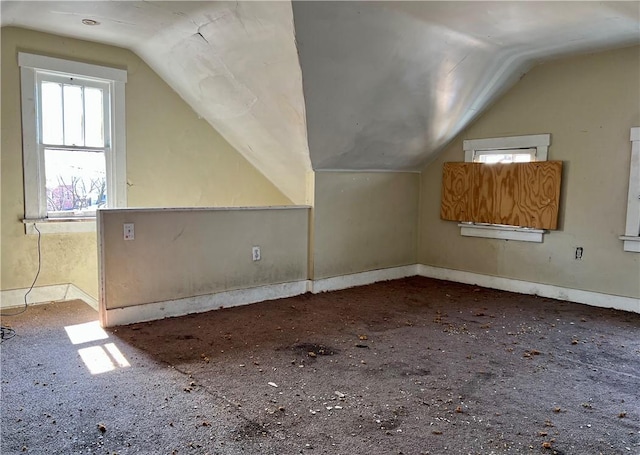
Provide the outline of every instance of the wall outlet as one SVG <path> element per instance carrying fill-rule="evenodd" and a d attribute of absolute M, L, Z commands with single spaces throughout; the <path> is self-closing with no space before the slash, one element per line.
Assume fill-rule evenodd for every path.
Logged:
<path fill-rule="evenodd" d="M 261 260 L 261 251 L 259 246 L 253 246 L 252 249 L 252 259 L 253 261 L 257 261 Z"/>
<path fill-rule="evenodd" d="M 124 235 L 124 240 L 134 240 L 135 236 L 134 235 L 134 224 L 132 223 L 124 223 L 123 227 Z"/>
<path fill-rule="evenodd" d="M 581 260 L 583 256 L 583 247 L 576 247 L 575 252 L 575 259 L 577 260 Z"/>

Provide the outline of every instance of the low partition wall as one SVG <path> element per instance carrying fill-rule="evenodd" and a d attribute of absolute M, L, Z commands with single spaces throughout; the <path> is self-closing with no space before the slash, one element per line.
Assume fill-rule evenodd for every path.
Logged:
<path fill-rule="evenodd" d="M 99 307 L 101 324 L 106 327 L 134 323 L 293 296 L 309 292 L 324 292 L 416 275 L 459 282 L 640 313 L 640 299 L 548 285 L 418 264 L 389 267 L 313 279 L 309 278 L 309 207 L 281 207 L 212 209 L 195 208 L 175 209 L 112 209 L 98 211 L 98 221 L 100 293 Z"/>
<path fill-rule="evenodd" d="M 280 207 L 238 208 L 108 209 L 98 211 L 98 244 L 100 287 L 99 307 L 101 324 L 105 327 L 186 314 L 305 293 L 308 288 L 308 260 L 309 206 L 284 206 Z"/>

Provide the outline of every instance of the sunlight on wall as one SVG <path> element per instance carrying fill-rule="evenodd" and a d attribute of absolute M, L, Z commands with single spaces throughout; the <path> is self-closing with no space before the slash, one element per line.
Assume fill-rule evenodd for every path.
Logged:
<path fill-rule="evenodd" d="M 93 346 L 79 349 L 78 352 L 83 361 L 91 374 L 100 374 L 120 368 L 130 367 L 130 364 L 122 353 L 114 343 L 105 343 L 107 344 Z M 98 321 L 93 321 L 88 323 L 78 324 L 64 327 L 72 344 L 76 345 L 95 341 L 108 339 L 109 335 L 100 326 Z"/>

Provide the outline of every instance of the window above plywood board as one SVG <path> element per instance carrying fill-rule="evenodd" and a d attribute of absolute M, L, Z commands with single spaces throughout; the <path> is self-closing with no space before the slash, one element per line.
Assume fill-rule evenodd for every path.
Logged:
<path fill-rule="evenodd" d="M 443 170 L 441 213 L 441 219 L 469 223 L 481 223 L 486 231 L 487 226 L 510 231 L 521 228 L 540 230 L 557 229 L 562 167 L 562 161 L 545 161 L 544 162 L 497 164 L 488 165 L 480 163 L 445 163 Z"/>

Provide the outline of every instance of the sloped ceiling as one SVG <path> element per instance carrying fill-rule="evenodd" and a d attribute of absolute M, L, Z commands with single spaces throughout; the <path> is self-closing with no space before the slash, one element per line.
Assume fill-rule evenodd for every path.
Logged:
<path fill-rule="evenodd" d="M 317 169 L 383 169 L 418 170 L 497 97 L 512 85 L 537 62 L 570 54 L 636 43 L 640 40 L 640 2 L 460 2 L 294 2 L 294 16 L 305 91 L 309 145 L 313 167 Z"/>
<path fill-rule="evenodd" d="M 537 62 L 568 55 L 640 43 L 640 2 L 370 2 L 232 2 L 92 1 L 62 2 L 2 1 L 2 25 L 13 25 L 125 47 L 137 53 L 203 117 L 294 202 L 304 202 L 306 173 L 311 170 L 419 170 L 475 117 Z M 90 27 L 81 24 L 83 18 L 98 20 L 101 25 Z"/>
<path fill-rule="evenodd" d="M 162 77 L 198 114 L 205 119 L 286 195 L 295 203 L 305 203 L 306 177 L 311 168 L 307 143 L 302 78 L 295 41 L 291 2 L 145 1 L 74 1 L 68 2 L 46 1 L 2 1 L 2 26 L 11 25 L 118 46 L 131 49 Z M 100 25 L 86 26 L 81 22 L 85 18 L 98 21 Z"/>

